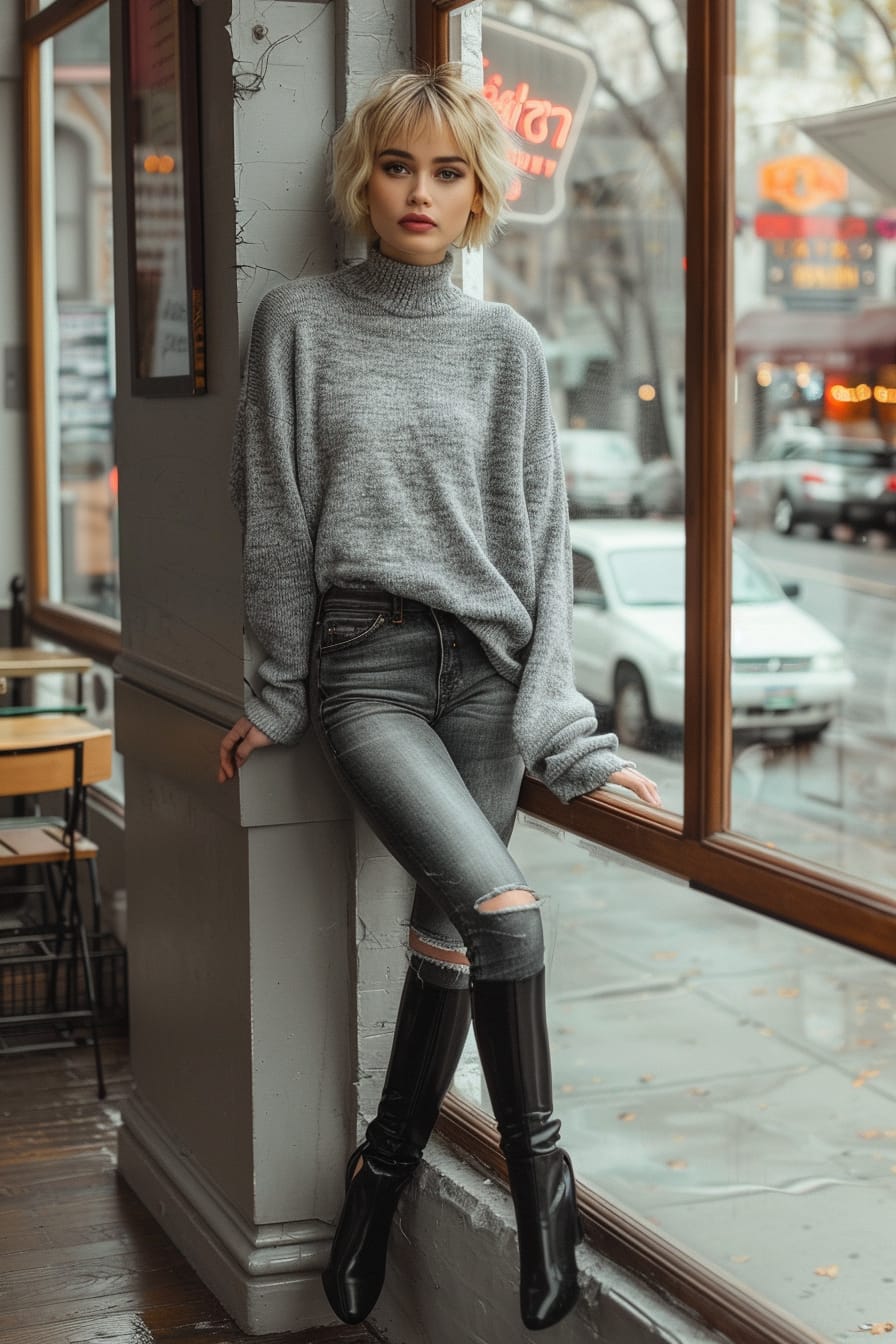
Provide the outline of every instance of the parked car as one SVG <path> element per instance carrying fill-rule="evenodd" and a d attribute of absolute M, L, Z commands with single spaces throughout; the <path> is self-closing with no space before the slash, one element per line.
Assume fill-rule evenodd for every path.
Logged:
<path fill-rule="evenodd" d="M 627 515 L 630 509 L 633 485 L 643 463 L 631 437 L 623 432 L 615 430 L 564 429 L 559 431 L 559 442 L 564 468 L 570 515 L 574 517 L 588 515 Z"/>
<path fill-rule="evenodd" d="M 873 528 L 896 532 L 896 451 L 882 441 L 839 437 L 815 427 L 795 426 L 770 432 L 763 440 L 756 458 L 735 463 L 733 478 L 736 521 L 752 526 L 770 524 L 782 535 L 790 535 L 799 523 L 815 523 L 822 538 L 830 539 L 834 525 L 844 522 L 863 529 Z"/>
<path fill-rule="evenodd" d="M 571 523 L 574 580 L 573 647 L 577 686 L 601 709 L 609 708 L 622 744 L 642 750 L 655 742 L 657 725 L 682 726 L 684 698 L 684 525 L 671 521 L 608 521 Z M 786 729 L 792 739 L 815 739 L 827 728 L 855 681 L 840 640 L 790 599 L 799 593 L 795 584 L 785 589 L 745 544 L 735 538 L 732 583 L 732 729 L 778 739 Z"/>
<path fill-rule="evenodd" d="M 633 482 L 629 513 L 633 517 L 661 516 L 666 517 L 682 517 L 684 512 L 684 475 L 682 469 L 671 456 L 665 455 L 644 463 L 640 468 Z"/>

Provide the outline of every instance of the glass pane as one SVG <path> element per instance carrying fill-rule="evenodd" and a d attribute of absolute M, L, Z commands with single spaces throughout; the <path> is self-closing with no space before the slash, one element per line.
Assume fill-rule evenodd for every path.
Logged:
<path fill-rule="evenodd" d="M 548 953 L 548 992 L 555 1106 L 578 1179 L 636 1214 L 658 1231 L 832 1340 L 858 1339 L 861 1328 L 893 1319 L 891 1230 L 896 1218 L 896 969 L 886 963 L 690 890 L 685 884 L 593 845 L 521 817 L 510 848 L 543 902 Z M 490 1112 L 472 1044 L 454 1081 L 458 1092 Z"/>
<path fill-rule="evenodd" d="M 113 278 L 108 9 L 104 6 L 78 21 L 42 46 L 42 142 L 44 337 L 46 363 L 48 554 L 51 599 L 117 619 L 119 615 L 117 474 L 115 465 L 112 406 L 114 391 Z"/>
<path fill-rule="evenodd" d="M 796 32 L 796 4 L 779 8 L 779 44 L 772 50 L 761 40 L 768 7 L 762 0 L 739 5 L 736 105 L 735 347 L 737 372 L 734 429 L 735 572 L 759 573 L 772 588 L 763 599 L 735 593 L 732 614 L 733 826 L 773 846 L 891 890 L 896 888 L 893 815 L 896 803 L 894 661 L 896 497 L 896 174 L 894 163 L 896 64 L 881 5 L 825 0 L 800 27 L 802 46 L 784 44 L 783 34 Z"/>
<path fill-rule="evenodd" d="M 601 725 L 614 728 L 641 768 L 659 781 L 666 806 L 680 809 L 684 634 L 683 593 L 649 589 L 659 553 L 671 558 L 670 582 L 683 558 L 684 274 L 683 263 L 685 7 L 667 0 L 628 4 L 583 0 L 555 9 L 486 0 L 483 16 L 484 91 L 517 137 L 519 177 L 512 191 L 509 226 L 485 255 L 485 297 L 511 304 L 537 327 L 545 349 L 566 474 L 576 575 L 574 646 L 578 687 L 596 704 Z M 643 578 L 640 588 L 625 590 L 616 578 L 619 567 L 636 568 Z"/>

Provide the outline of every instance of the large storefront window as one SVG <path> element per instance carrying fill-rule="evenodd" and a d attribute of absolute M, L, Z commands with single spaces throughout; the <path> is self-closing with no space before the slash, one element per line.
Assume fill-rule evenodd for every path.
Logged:
<path fill-rule="evenodd" d="M 887 889 L 896 890 L 892 817 L 896 806 L 893 612 L 896 599 L 896 174 L 890 149 L 896 122 L 889 100 L 896 91 L 896 63 L 890 43 L 868 7 L 842 3 L 806 31 L 798 78 L 754 65 L 736 85 L 737 230 L 734 247 L 737 381 L 734 426 L 735 565 L 761 562 L 772 588 L 732 607 L 732 707 L 735 747 L 732 774 L 732 826 L 780 849 Z M 769 5 L 757 0 L 749 8 L 758 28 Z"/>
<path fill-rule="evenodd" d="M 33 315 L 43 370 L 42 405 L 32 424 L 36 478 L 42 487 L 32 524 L 34 540 L 33 604 L 64 611 L 72 634 L 95 623 L 108 630 L 119 618 L 117 474 L 115 463 L 113 424 L 114 370 L 112 209 L 109 17 L 105 3 L 46 37 L 35 49 L 39 134 L 34 138 L 29 171 L 38 187 L 40 226 L 32 238 L 32 269 L 40 271 L 41 303 Z"/>
<path fill-rule="evenodd" d="M 682 7 L 665 0 L 649 5 L 577 4 L 560 11 L 528 6 L 525 24 L 518 4 L 488 0 L 483 11 L 484 90 L 517 138 L 519 177 L 514 188 L 510 226 L 485 257 L 486 297 L 514 304 L 540 331 L 548 363 L 571 514 L 575 588 L 574 637 L 577 682 L 643 769 L 661 779 L 668 807 L 681 808 L 681 731 L 684 707 L 684 99 L 685 33 Z"/>

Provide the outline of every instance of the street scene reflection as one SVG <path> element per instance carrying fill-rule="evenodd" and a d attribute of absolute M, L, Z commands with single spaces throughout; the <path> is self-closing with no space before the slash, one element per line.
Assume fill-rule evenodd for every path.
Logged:
<path fill-rule="evenodd" d="M 896 713 L 894 639 L 896 504 L 896 173 L 892 165 L 896 56 L 887 35 L 892 16 L 883 4 L 835 0 L 808 9 L 795 1 L 738 0 L 734 249 L 735 383 L 733 397 L 732 828 L 765 844 L 893 891 Z M 546 353 L 569 495 L 575 570 L 574 636 L 578 684 L 676 811 L 682 806 L 684 411 L 684 6 L 672 0 L 614 0 L 558 6 L 487 0 L 483 32 L 485 90 L 518 138 L 520 174 L 511 225 L 486 258 L 486 297 L 513 302 L 539 329 Z"/>

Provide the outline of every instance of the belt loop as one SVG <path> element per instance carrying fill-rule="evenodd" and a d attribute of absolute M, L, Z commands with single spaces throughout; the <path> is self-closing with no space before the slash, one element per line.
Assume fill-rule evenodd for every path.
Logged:
<path fill-rule="evenodd" d="M 404 620 L 403 609 L 403 599 L 401 595 L 397 594 L 392 594 L 392 623 L 397 625 L 402 624 Z"/>

